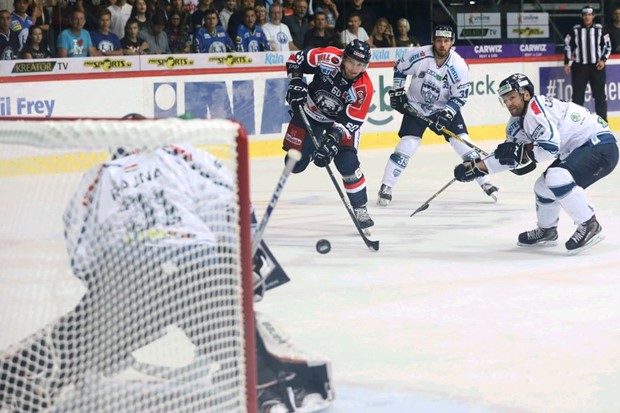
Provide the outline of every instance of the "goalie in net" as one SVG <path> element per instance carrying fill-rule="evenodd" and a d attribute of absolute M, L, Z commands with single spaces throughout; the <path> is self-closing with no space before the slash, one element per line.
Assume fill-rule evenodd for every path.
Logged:
<path fill-rule="evenodd" d="M 130 153 L 115 149 L 111 160 L 85 173 L 64 215 L 65 236 L 73 272 L 88 288 L 75 309 L 52 325 L 14 346 L 0 357 L 0 412 L 206 412 L 244 411 L 245 402 L 237 389 L 244 380 L 237 372 L 243 356 L 231 354 L 243 338 L 242 329 L 227 329 L 228 318 L 239 317 L 229 301 L 236 299 L 239 279 L 233 276 L 239 264 L 233 241 L 237 223 L 230 212 L 234 205 L 234 182 L 225 167 L 212 155 L 186 144 Z M 321 360 L 308 360 L 277 333 L 268 321 L 263 320 L 257 324 L 257 357 L 259 406 L 262 412 L 315 411 L 328 406 L 333 398 L 330 382 L 329 363 Z M 175 332 L 178 340 L 191 350 L 190 361 L 180 366 L 165 366 L 139 361 L 134 354 Z M 256 297 L 261 298 L 265 291 L 289 280 L 263 241 L 254 259 Z M 242 304 L 232 305 L 240 311 Z"/>

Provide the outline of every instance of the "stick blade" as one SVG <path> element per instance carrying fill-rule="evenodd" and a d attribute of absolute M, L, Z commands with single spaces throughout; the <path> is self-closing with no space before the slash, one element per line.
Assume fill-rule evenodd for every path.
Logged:
<path fill-rule="evenodd" d="M 370 251 L 378 251 L 379 249 L 379 241 L 369 241 L 368 244 L 367 244 Z"/>
<path fill-rule="evenodd" d="M 430 204 L 429 203 L 425 203 L 413 212 L 410 216 L 411 217 L 418 213 L 419 212 L 421 212 L 429 208 Z"/>

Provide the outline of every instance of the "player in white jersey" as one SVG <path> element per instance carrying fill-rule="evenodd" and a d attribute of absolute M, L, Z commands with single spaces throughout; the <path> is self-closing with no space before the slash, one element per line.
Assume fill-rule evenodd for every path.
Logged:
<path fill-rule="evenodd" d="M 439 25 L 434 29 L 433 44 L 409 50 L 396 63 L 394 70 L 393 89 L 389 91 L 391 107 L 404 115 L 399 132 L 400 141 L 387 162 L 378 196 L 378 205 L 387 206 L 392 199 L 392 189 L 397 182 L 421 143 L 422 136 L 427 127 L 438 134 L 442 134 L 460 157 L 464 160 L 473 159 L 479 156 L 477 152 L 464 143 L 447 135 L 443 130 L 449 130 L 464 140 L 470 140 L 461 112 L 462 107 L 466 104 L 469 92 L 469 69 L 463 58 L 451 49 L 454 42 L 454 31 L 449 25 Z M 495 194 L 498 190 L 490 181 L 489 177 L 482 177 L 475 180 L 487 194 L 496 200 Z M 405 86 L 408 75 L 411 77 L 409 88 L 405 93 Z M 431 123 L 415 115 L 416 112 L 427 118 Z"/>
<path fill-rule="evenodd" d="M 554 160 L 534 184 L 538 228 L 519 234 L 518 246 L 551 246 L 556 244 L 560 210 L 564 209 L 578 227 L 565 244 L 568 254 L 575 254 L 595 244 L 603 239 L 601 232 L 602 228 L 595 216 L 594 209 L 587 200 L 584 189 L 611 173 L 618 163 L 618 149 L 615 138 L 605 121 L 582 106 L 534 93 L 534 86 L 527 76 L 517 73 L 501 81 L 498 93 L 512 116 L 506 128 L 506 142 L 499 145 L 491 157 L 466 162 L 456 167 L 454 172 L 456 180 L 465 181 L 514 168 L 530 162 L 538 163 Z"/>

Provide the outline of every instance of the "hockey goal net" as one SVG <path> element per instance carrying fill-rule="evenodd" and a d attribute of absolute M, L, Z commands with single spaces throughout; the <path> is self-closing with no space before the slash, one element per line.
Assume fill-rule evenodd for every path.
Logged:
<path fill-rule="evenodd" d="M 229 120 L 13 120 L 0 123 L 0 390 L 0 413 L 12 412 L 255 412 L 255 374 L 254 319 L 252 308 L 251 237 L 249 207 L 248 144 L 243 127 Z"/>

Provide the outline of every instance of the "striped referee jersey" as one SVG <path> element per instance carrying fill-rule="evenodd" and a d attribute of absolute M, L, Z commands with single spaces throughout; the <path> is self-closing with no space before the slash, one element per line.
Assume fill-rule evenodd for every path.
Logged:
<path fill-rule="evenodd" d="M 587 64 L 595 64 L 600 60 L 606 61 L 611 53 L 611 43 L 609 35 L 600 23 L 595 23 L 588 27 L 583 24 L 576 24 L 566 36 L 564 40 L 565 45 L 564 64 L 568 64 L 572 57 L 576 63 Z"/>

